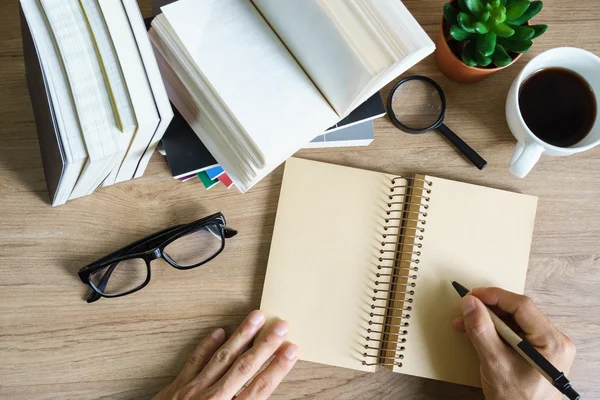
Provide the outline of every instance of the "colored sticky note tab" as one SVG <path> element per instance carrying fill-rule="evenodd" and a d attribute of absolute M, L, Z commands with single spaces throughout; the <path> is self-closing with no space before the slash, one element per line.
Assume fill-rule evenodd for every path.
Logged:
<path fill-rule="evenodd" d="M 228 190 L 230 188 L 233 186 L 233 182 L 229 176 L 225 173 L 222 174 L 218 176 L 218 180 L 225 186 L 226 186 Z"/>
<path fill-rule="evenodd" d="M 213 180 L 217 179 L 219 176 L 225 172 L 223 168 L 219 166 L 218 166 L 207 169 L 206 171 L 205 171 L 210 179 Z"/>
<path fill-rule="evenodd" d="M 193 174 L 191 175 L 179 178 L 180 181 L 183 182 L 190 181 L 188 180 L 194 179 L 198 177 L 197 174 Z"/>
<path fill-rule="evenodd" d="M 219 179 L 212 180 L 210 179 L 205 171 L 202 171 L 197 174 L 202 183 L 205 187 L 207 189 L 209 189 L 219 183 Z"/>

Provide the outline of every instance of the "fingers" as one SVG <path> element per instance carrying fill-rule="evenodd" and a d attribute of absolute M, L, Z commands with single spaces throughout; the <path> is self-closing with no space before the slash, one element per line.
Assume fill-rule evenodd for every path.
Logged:
<path fill-rule="evenodd" d="M 458 317 L 452 321 L 452 326 L 454 330 L 461 333 L 465 333 L 464 318 L 462 317 Z"/>
<path fill-rule="evenodd" d="M 504 355 L 508 349 L 499 336 L 484 304 L 478 298 L 468 295 L 461 299 L 461 308 L 463 312 L 462 322 L 456 321 L 455 329 L 464 329 L 464 330 L 475 348 L 482 363 L 493 361 L 500 356 Z"/>
<path fill-rule="evenodd" d="M 265 370 L 256 376 L 252 382 L 237 398 L 237 400 L 254 400 L 267 399 L 290 371 L 297 361 L 297 353 L 298 347 L 293 344 L 284 345 Z"/>
<path fill-rule="evenodd" d="M 547 317 L 543 314 L 529 297 L 510 292 L 499 288 L 477 288 L 472 291 L 473 295 L 480 299 L 484 303 L 491 306 L 496 306 L 500 309 L 512 315 L 515 321 L 524 332 L 528 341 L 533 345 L 538 347 L 542 347 L 550 345 L 556 340 L 560 332 Z"/>
<path fill-rule="evenodd" d="M 201 387 L 209 387 L 218 381 L 229 369 L 238 358 L 244 349 L 250 344 L 254 337 L 264 325 L 265 319 L 263 312 L 256 310 L 251 312 L 231 336 L 214 354 L 206 366 L 194 380 L 194 385 Z M 235 396 L 235 391 L 230 397 Z M 240 389 L 242 384 L 236 390 Z"/>
<path fill-rule="evenodd" d="M 238 358 L 230 369 L 216 385 L 218 392 L 222 393 L 225 398 L 230 398 L 236 394 L 238 390 L 244 386 L 259 370 L 262 366 L 280 347 L 283 343 L 289 331 L 289 326 L 287 322 L 283 321 L 278 321 L 271 327 L 260 337 L 255 342 L 252 348 Z M 262 380 L 256 385 L 263 385 L 262 391 L 267 391 L 266 381 Z"/>
<path fill-rule="evenodd" d="M 203 339 L 196 347 L 187 360 L 182 370 L 177 378 L 181 384 L 186 384 L 196 377 L 204 367 L 209 360 L 217 350 L 223 343 L 226 335 L 223 329 L 219 328 L 214 331 L 208 336 Z"/>

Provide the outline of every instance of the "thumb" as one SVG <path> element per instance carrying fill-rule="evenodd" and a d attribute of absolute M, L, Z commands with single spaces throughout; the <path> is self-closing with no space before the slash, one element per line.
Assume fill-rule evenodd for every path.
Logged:
<path fill-rule="evenodd" d="M 486 307 L 479 299 L 471 295 L 467 295 L 461 299 L 461 307 L 463 315 L 465 331 L 477 352 L 481 363 L 487 362 L 497 358 L 506 350 L 505 346 L 498 334 Z"/>

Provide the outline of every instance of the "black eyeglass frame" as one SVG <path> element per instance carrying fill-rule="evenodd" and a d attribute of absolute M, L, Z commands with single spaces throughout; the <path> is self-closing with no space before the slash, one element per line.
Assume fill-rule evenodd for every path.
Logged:
<path fill-rule="evenodd" d="M 96 301 L 102 297 L 115 298 L 131 294 L 142 289 L 151 281 L 151 262 L 156 259 L 161 258 L 173 267 L 180 270 L 187 270 L 196 268 L 211 261 L 221 253 L 225 246 L 225 239 L 235 236 L 237 231 L 226 227 L 226 220 L 222 213 L 217 213 L 190 223 L 173 226 L 136 241 L 108 255 L 89 264 L 78 271 L 78 276 L 83 283 L 89 285 L 93 291 L 87 299 L 88 303 Z M 169 244 L 182 237 L 210 225 L 218 226 L 221 239 L 221 247 L 209 258 L 193 265 L 183 266 L 176 263 L 164 250 Z M 137 287 L 125 292 L 116 294 L 104 294 L 102 288 L 98 288 L 91 279 L 93 275 L 107 268 L 114 268 L 120 262 L 136 258 L 144 260 L 147 270 L 147 276 L 145 281 Z M 109 270 L 107 274 L 106 282 L 113 270 Z"/>

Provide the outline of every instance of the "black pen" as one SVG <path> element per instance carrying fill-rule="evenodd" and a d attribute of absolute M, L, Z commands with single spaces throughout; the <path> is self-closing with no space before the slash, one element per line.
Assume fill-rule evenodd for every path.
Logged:
<path fill-rule="evenodd" d="M 490 316 L 499 335 L 519 354 L 563 394 L 570 400 L 579 400 L 580 396 L 571 386 L 569 380 L 565 377 L 564 373 L 559 371 L 543 356 L 526 340 L 517 335 L 513 330 L 488 308 L 486 307 Z M 453 280 L 452 285 L 462 298 L 469 294 L 469 290 L 457 282 Z"/>

